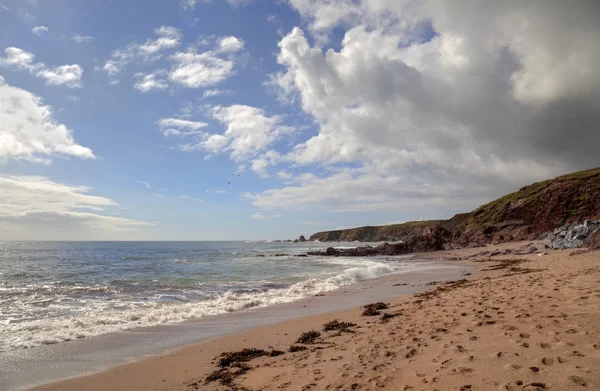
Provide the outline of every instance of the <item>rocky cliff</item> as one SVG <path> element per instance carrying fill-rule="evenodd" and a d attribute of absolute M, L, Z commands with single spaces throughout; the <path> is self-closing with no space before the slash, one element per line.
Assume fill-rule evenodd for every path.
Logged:
<path fill-rule="evenodd" d="M 426 247 L 432 248 L 442 244 L 446 248 L 474 246 L 490 243 L 496 243 L 537 238 L 541 233 L 550 231 L 563 224 L 588 219 L 600 218 L 600 168 L 579 172 L 532 184 L 480 207 L 469 213 L 459 214 L 448 220 L 423 221 L 383 226 L 372 226 L 341 230 L 319 232 L 311 236 L 309 240 L 330 241 L 403 241 L 413 243 L 423 240 L 427 242 Z M 433 237 L 439 243 L 431 243 Z"/>

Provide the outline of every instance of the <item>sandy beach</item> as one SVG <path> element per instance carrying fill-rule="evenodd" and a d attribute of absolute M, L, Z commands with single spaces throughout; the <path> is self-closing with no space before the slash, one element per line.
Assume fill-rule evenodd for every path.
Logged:
<path fill-rule="evenodd" d="M 374 316 L 363 316 L 360 308 L 312 316 L 256 328 L 189 346 L 161 355 L 114 367 L 99 373 L 33 388 L 46 391 L 97 390 L 438 390 L 563 390 L 600 389 L 600 252 L 570 256 L 571 251 L 551 251 L 542 257 L 536 254 L 473 258 L 461 262 L 474 265 L 473 274 L 455 282 L 432 283 L 427 291 L 386 302 L 387 307 Z M 477 253 L 478 248 L 424 254 L 433 259 L 460 257 Z M 323 325 L 333 320 L 355 324 L 324 332 Z M 246 349 L 258 349 L 245 353 L 255 357 L 224 357 L 223 353 Z M 312 330 L 320 334 L 311 341 L 296 342 L 302 334 Z M 523 243 L 511 243 L 487 248 L 517 248 Z M 298 351 L 289 352 L 290 345 L 301 346 Z"/>

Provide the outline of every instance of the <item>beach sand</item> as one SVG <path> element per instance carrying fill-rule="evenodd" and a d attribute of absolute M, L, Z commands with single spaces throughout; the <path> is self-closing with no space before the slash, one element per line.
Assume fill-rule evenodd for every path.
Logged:
<path fill-rule="evenodd" d="M 388 301 L 389 307 L 376 316 L 361 316 L 361 308 L 298 319 L 256 328 L 189 346 L 161 355 L 110 368 L 100 373 L 33 388 L 46 391 L 97 390 L 291 390 L 600 390 L 600 251 L 570 257 L 571 251 L 549 251 L 549 255 L 539 256 L 533 254 L 471 259 L 465 262 L 477 266 L 466 280 L 432 285 L 426 292 Z M 241 372 L 230 381 L 205 382 L 208 375 L 219 370 L 218 358 L 223 352 L 238 351 L 244 348 L 285 351 L 283 355 L 258 357 L 221 370 L 219 374 Z M 424 254 L 428 258 L 459 257 L 476 253 L 483 249 L 465 249 Z M 335 319 L 357 324 L 344 330 L 323 331 L 323 324 Z M 314 329 L 322 334 L 313 343 L 304 345 L 295 343 L 301 334 Z M 291 345 L 306 346 L 306 350 L 290 353 L 287 348 Z M 519 248 L 521 242 L 484 248 Z"/>

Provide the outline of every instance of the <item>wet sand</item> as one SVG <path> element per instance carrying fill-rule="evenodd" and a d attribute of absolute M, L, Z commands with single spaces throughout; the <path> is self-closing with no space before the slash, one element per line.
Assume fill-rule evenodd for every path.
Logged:
<path fill-rule="evenodd" d="M 63 343 L 0 353 L 0 391 L 16 391 L 59 380 L 98 372 L 115 365 L 132 362 L 150 356 L 160 354 L 184 346 L 196 344 L 218 336 L 231 334 L 256 327 L 302 317 L 348 309 L 374 301 L 385 300 L 423 290 L 429 281 L 459 278 L 469 268 L 452 263 L 443 263 L 414 259 L 415 267 L 402 268 L 399 273 L 387 275 L 377 279 L 364 281 L 317 297 L 308 297 L 302 300 L 284 304 L 241 311 L 174 324 L 161 326 L 140 328 Z M 405 262 L 407 257 L 399 257 L 399 262 Z M 408 285 L 397 285 L 409 281 Z"/>
<path fill-rule="evenodd" d="M 489 258 L 472 258 L 467 262 L 479 269 L 464 280 L 430 285 L 428 291 L 387 301 L 389 307 L 376 316 L 362 316 L 360 308 L 310 316 L 271 325 L 258 327 L 124 365 L 113 367 L 101 373 L 34 388 L 40 390 L 301 390 L 592 390 L 600 389 L 600 252 L 569 256 L 572 251 L 549 251 L 548 255 L 513 255 Z M 274 349 L 286 352 L 275 357 L 261 357 L 220 368 L 217 359 L 222 352 L 237 351 L 243 348 Z M 344 330 L 323 331 L 323 324 L 334 319 L 357 324 Z M 482 250 L 472 249 L 426 254 L 431 258 L 464 256 Z M 320 331 L 320 336 L 311 344 L 295 344 L 301 334 L 311 330 Z M 230 376 L 231 381 L 205 381 L 215 371 L 240 374 Z M 287 352 L 290 344 L 307 347 L 305 351 Z M 520 244 L 497 246 L 517 248 Z"/>

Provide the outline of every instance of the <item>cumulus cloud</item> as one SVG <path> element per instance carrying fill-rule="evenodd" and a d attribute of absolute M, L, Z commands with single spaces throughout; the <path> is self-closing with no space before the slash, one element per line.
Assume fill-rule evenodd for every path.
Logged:
<path fill-rule="evenodd" d="M 51 86 L 62 85 L 71 88 L 76 88 L 81 87 L 81 80 L 83 73 L 83 68 L 77 64 L 70 65 L 66 65 L 45 69 L 39 72 L 36 76 L 45 79 L 46 84 Z"/>
<path fill-rule="evenodd" d="M 185 87 L 192 88 L 199 88 L 214 85 L 226 79 L 233 70 L 233 61 L 214 56 L 213 52 L 197 53 L 192 49 L 187 52 L 179 52 L 170 57 L 174 64 L 173 68 L 169 76 L 170 80 Z"/>
<path fill-rule="evenodd" d="M 72 88 L 81 87 L 81 80 L 83 72 L 83 68 L 78 64 L 65 65 L 47 68 L 44 63 L 38 62 L 34 62 L 35 55 L 22 49 L 14 47 L 9 47 L 5 49 L 5 57 L 0 58 L 0 66 L 20 70 L 24 70 L 36 75 L 36 77 L 45 79 L 46 85 L 56 86 L 63 85 Z"/>
<path fill-rule="evenodd" d="M 301 167 L 336 167 L 311 180 L 249 196 L 257 206 L 313 205 L 336 205 L 339 210 L 408 210 L 416 204 L 439 204 L 441 209 L 472 208 L 483 200 L 495 197 L 529 182 L 600 164 L 596 146 L 600 144 L 600 105 L 600 74 L 595 69 L 600 59 L 600 48 L 595 44 L 600 36 L 600 3 L 593 1 L 581 1 L 566 6 L 560 1 L 536 2 L 505 1 L 501 2 L 362 0 L 288 0 L 307 22 L 309 32 L 317 38 L 312 44 L 300 28 L 295 28 L 280 41 L 278 59 L 283 71 L 272 76 L 271 80 L 286 101 L 298 104 L 317 126 L 317 134 L 291 149 L 282 159 Z M 337 36 L 335 29 L 344 30 L 342 42 L 328 43 Z"/>
<path fill-rule="evenodd" d="M 219 38 L 217 43 L 219 52 L 236 52 L 242 50 L 244 47 L 244 41 L 234 36 L 227 36 Z"/>
<path fill-rule="evenodd" d="M 234 73 L 234 69 L 236 61 L 236 53 L 241 51 L 244 47 L 244 41 L 234 36 L 226 36 L 218 38 L 214 42 L 214 38 L 206 40 L 206 44 L 214 43 L 214 49 L 202 52 L 198 52 L 196 48 L 192 47 L 184 52 L 178 52 L 169 57 L 173 64 L 168 78 L 173 82 L 188 88 L 202 88 L 215 85 L 230 77 Z"/>
<path fill-rule="evenodd" d="M 136 230 L 153 224 L 147 222 L 102 214 L 105 210 L 118 206 L 117 202 L 108 198 L 89 194 L 90 188 L 83 186 L 76 186 L 52 181 L 45 177 L 33 176 L 15 176 L 0 174 L 0 192 L 2 200 L 0 204 L 0 236 L 6 239 L 21 240 L 39 239 L 58 240 L 117 238 L 116 234 L 125 231 Z"/>
<path fill-rule="evenodd" d="M 168 88 L 168 81 L 161 77 L 167 73 L 163 70 L 157 70 L 149 74 L 138 73 L 133 76 L 138 79 L 134 84 L 134 88 L 144 93 L 157 90 L 164 90 Z"/>
<path fill-rule="evenodd" d="M 49 29 L 45 26 L 41 25 L 42 26 L 37 26 L 33 28 L 32 27 L 32 32 L 34 35 L 41 36 L 47 33 L 48 33 Z"/>
<path fill-rule="evenodd" d="M 70 130 L 63 124 L 58 123 L 54 118 L 52 107 L 44 104 L 41 98 L 25 90 L 9 85 L 0 76 L 0 160 L 15 159 L 36 162 L 50 163 L 52 156 L 72 156 L 80 158 L 95 158 L 91 150 L 76 143 Z"/>
<path fill-rule="evenodd" d="M 262 176 L 267 176 L 266 169 L 268 165 L 280 158 L 278 153 L 268 149 L 284 136 L 290 134 L 294 129 L 283 124 L 283 118 L 277 115 L 269 116 L 262 109 L 244 105 L 233 105 L 231 106 L 215 106 L 209 109 L 208 114 L 223 125 L 225 129 L 223 133 L 202 133 L 188 144 L 180 145 L 179 149 L 185 152 L 200 151 L 206 151 L 209 157 L 223 153 L 229 153 L 231 159 L 240 164 L 252 160 L 253 170 Z"/>
<path fill-rule="evenodd" d="M 14 47 L 9 47 L 5 49 L 5 57 L 0 57 L 0 66 L 20 70 L 25 70 L 32 73 L 37 71 L 44 67 L 43 63 L 34 62 L 35 55 L 22 49 Z"/>
<path fill-rule="evenodd" d="M 115 50 L 112 54 L 110 59 L 105 62 L 103 69 L 113 79 L 129 64 L 137 61 L 152 62 L 161 58 L 164 51 L 176 48 L 180 46 L 182 36 L 180 30 L 174 27 L 166 26 L 162 26 L 154 30 L 155 37 L 147 39 L 144 43 L 140 44 L 136 43 L 131 43 L 124 48 Z"/>

